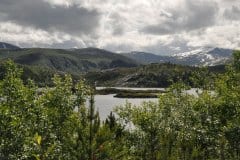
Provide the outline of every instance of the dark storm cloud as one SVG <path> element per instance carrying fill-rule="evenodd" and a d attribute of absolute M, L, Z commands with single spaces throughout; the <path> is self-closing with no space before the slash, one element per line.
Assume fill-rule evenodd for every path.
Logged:
<path fill-rule="evenodd" d="M 240 5 L 239 7 L 235 6 L 231 6 L 233 7 L 230 9 L 226 9 L 224 13 L 224 15 L 227 19 L 234 20 L 240 20 Z"/>
<path fill-rule="evenodd" d="M 99 20 L 100 14 L 95 10 L 90 10 L 76 5 L 72 5 L 68 7 L 66 6 L 54 6 L 42 0 L 1 0 L 0 11 L 0 20 L 9 21 L 19 24 L 23 26 L 29 26 L 49 31 L 60 31 L 71 34 L 88 34 L 93 32 L 99 24 Z"/>
<path fill-rule="evenodd" d="M 167 16 L 159 15 L 165 18 L 163 21 L 155 25 L 150 25 L 143 28 L 142 31 L 147 33 L 156 34 L 173 34 L 177 32 L 185 31 L 189 31 L 198 29 L 213 25 L 215 22 L 216 16 L 218 12 L 218 7 L 216 3 L 205 3 L 202 1 L 186 1 L 184 9 L 174 10 L 170 10 L 171 16 Z"/>

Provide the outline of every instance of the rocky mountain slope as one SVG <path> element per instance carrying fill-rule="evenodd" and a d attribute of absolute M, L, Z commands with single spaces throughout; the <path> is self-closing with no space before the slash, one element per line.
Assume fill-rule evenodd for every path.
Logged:
<path fill-rule="evenodd" d="M 139 52 L 133 52 L 125 54 L 122 55 L 124 55 L 135 60 L 145 64 L 152 63 L 165 63 L 170 62 L 170 63 L 186 65 L 197 66 L 212 66 L 224 64 L 230 60 L 232 55 L 233 50 L 220 48 L 212 48 L 208 47 L 206 48 L 201 48 L 197 49 L 187 52 L 180 53 L 169 56 L 164 56 L 156 55 L 151 53 Z"/>
<path fill-rule="evenodd" d="M 192 51 L 176 54 L 172 56 L 174 58 L 175 62 L 175 63 L 191 65 L 196 66 L 213 66 L 217 65 L 224 64 L 231 59 L 232 53 L 233 51 L 229 49 L 217 48 L 200 48 Z"/>

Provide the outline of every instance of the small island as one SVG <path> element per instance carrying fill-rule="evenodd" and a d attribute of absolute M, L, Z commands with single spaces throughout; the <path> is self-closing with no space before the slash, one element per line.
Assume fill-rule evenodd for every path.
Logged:
<path fill-rule="evenodd" d="M 96 94 L 104 95 L 111 94 L 115 94 L 114 97 L 119 98 L 158 98 L 158 95 L 161 94 L 166 93 L 166 91 L 164 90 L 158 90 L 154 89 L 144 90 L 139 89 L 139 90 L 124 89 L 120 89 L 116 88 L 112 87 L 114 88 L 106 88 L 98 89 L 96 90 Z"/>

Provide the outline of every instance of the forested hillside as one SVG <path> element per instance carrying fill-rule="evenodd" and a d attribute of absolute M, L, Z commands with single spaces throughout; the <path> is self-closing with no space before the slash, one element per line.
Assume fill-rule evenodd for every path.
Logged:
<path fill-rule="evenodd" d="M 169 60 L 166 59 L 160 63 L 141 64 L 138 58 L 134 59 L 136 57 L 125 57 L 126 54 L 123 55 L 96 48 L 71 49 L 67 50 L 61 49 L 34 48 L 4 48 L 0 50 L 0 61 L 1 63 L 9 59 L 12 60 L 23 68 L 23 73 L 22 77 L 25 83 L 29 78 L 35 81 L 37 85 L 41 87 L 53 85 L 51 78 L 56 73 L 61 75 L 70 74 L 75 82 L 84 77 L 90 84 L 94 84 L 98 86 L 104 86 L 111 87 L 109 86 L 134 87 L 167 87 L 174 83 L 181 81 L 188 85 L 195 87 L 191 77 L 193 77 L 196 71 L 202 70 L 198 67 L 169 63 L 165 63 Z M 225 66 L 223 65 L 216 66 L 206 67 L 202 76 L 207 76 L 211 82 L 213 76 L 224 71 Z M 214 48 L 213 52 L 208 52 L 217 57 L 218 53 L 222 55 L 229 56 L 230 54 L 230 50 L 226 50 L 221 49 L 216 53 Z M 153 56 L 153 54 L 139 53 L 135 53 L 136 56 L 142 55 L 141 58 L 148 57 L 153 57 L 150 59 L 156 59 L 163 56 Z M 0 63 L 0 70 L 4 71 Z M 0 74 L 0 78 L 4 77 Z M 195 54 L 190 56 L 197 56 Z M 228 51 L 229 53 L 224 53 Z"/>
<path fill-rule="evenodd" d="M 167 87 L 176 82 L 181 81 L 190 86 L 195 87 L 192 78 L 197 72 L 202 74 L 200 75 L 209 77 L 209 81 L 212 81 L 212 77 L 217 75 L 217 74 L 225 72 L 225 66 L 223 65 L 219 66 L 207 67 L 203 69 L 198 67 L 185 66 L 167 63 L 162 64 L 153 64 L 143 65 L 136 67 L 120 67 L 109 69 L 104 69 L 100 70 L 95 68 L 95 71 L 89 71 L 85 73 L 81 73 L 64 72 L 60 70 L 50 68 L 44 65 L 39 66 L 37 65 L 24 65 L 18 64 L 19 67 L 23 68 L 23 73 L 21 77 L 25 84 L 29 78 L 35 81 L 36 85 L 40 87 L 51 86 L 53 85 L 52 78 L 54 74 L 58 74 L 62 76 L 65 74 L 70 74 L 72 77 L 74 82 L 76 82 L 82 78 L 85 78 L 89 84 L 94 84 L 98 86 L 114 87 L 118 86 L 119 87 Z M 6 71 L 3 66 L 3 61 L 0 65 L 0 79 L 2 79 L 4 74 Z"/>
<path fill-rule="evenodd" d="M 33 67 L 36 66 L 44 67 L 53 70 L 73 74 L 78 74 L 92 70 L 98 70 L 119 67 L 134 67 L 138 65 L 135 61 L 124 56 L 104 50 L 95 48 L 72 49 L 72 50 L 57 49 L 35 48 L 22 49 L 0 49 L 0 61 L 4 61 L 8 59 L 12 59 L 16 63 Z"/>
<path fill-rule="evenodd" d="M 225 65 L 204 68 L 187 66 L 179 65 L 168 63 L 159 64 L 155 63 L 155 64 L 142 65 L 142 66 L 130 68 L 117 68 L 109 70 L 95 71 L 89 72 L 84 75 L 86 79 L 93 84 L 94 82 L 98 86 L 106 86 L 111 87 L 109 86 L 130 87 L 168 87 L 173 84 L 177 82 L 181 81 L 187 85 L 194 87 L 193 77 L 196 76 L 202 77 L 200 76 L 208 77 L 209 83 L 211 83 L 213 77 L 220 73 L 225 72 Z M 200 74 L 202 75 L 195 75 Z"/>

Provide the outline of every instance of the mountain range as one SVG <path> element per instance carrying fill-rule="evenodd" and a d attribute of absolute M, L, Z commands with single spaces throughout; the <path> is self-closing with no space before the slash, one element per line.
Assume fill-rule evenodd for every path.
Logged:
<path fill-rule="evenodd" d="M 127 53 L 123 54 L 123 55 L 132 59 L 134 59 L 139 62 L 146 64 L 153 63 L 169 63 L 186 65 L 195 66 L 210 66 L 221 65 L 227 63 L 231 58 L 233 50 L 229 49 L 217 48 L 205 47 L 207 48 L 199 48 L 191 51 L 180 53 L 175 54 L 170 56 L 166 56 L 156 55 L 151 53 L 141 52 L 135 52 Z"/>
<path fill-rule="evenodd" d="M 208 67 L 209 72 L 219 73 L 224 71 L 224 65 L 220 66 L 216 66 L 215 65 L 223 64 L 231 60 L 232 50 L 217 48 L 201 48 L 188 52 L 181 53 L 170 56 L 164 56 L 156 55 L 151 53 L 139 52 L 124 53 L 120 54 L 101 49 L 95 48 L 69 49 L 34 48 L 22 48 L 6 43 L 0 43 L 0 80 L 5 72 L 1 62 L 11 59 L 23 68 L 23 78 L 25 82 L 29 78 L 34 80 L 39 86 L 52 85 L 51 77 L 57 73 L 61 75 L 68 73 L 73 76 L 74 80 L 78 80 L 82 77 L 86 78 L 88 82 L 104 86 L 119 86 L 142 87 L 165 87 L 178 80 L 179 78 L 188 84 L 191 83 L 190 77 L 194 72 L 199 70 L 198 66 L 215 66 L 214 68 Z"/>
<path fill-rule="evenodd" d="M 105 50 L 94 48 L 73 49 L 69 50 L 61 49 L 36 48 L 24 48 L 20 49 L 20 48 L 16 49 L 8 48 L 4 47 L 4 49 L 0 49 L 0 61 L 4 61 L 8 59 L 12 59 L 15 62 L 22 65 L 35 66 L 45 67 L 50 69 L 62 72 L 74 74 L 78 74 L 86 72 L 92 70 L 98 70 L 114 68 L 119 67 L 135 67 L 139 64 L 137 62 L 131 59 L 120 54 L 113 53 Z"/>
<path fill-rule="evenodd" d="M 20 47 L 7 43 L 4 42 L 0 42 L 0 49 L 19 49 Z"/>
<path fill-rule="evenodd" d="M 194 66 L 210 66 L 221 65 L 226 63 L 231 60 L 233 50 L 229 49 L 217 48 L 206 47 L 193 50 L 168 56 L 163 56 L 145 52 L 140 52 L 120 53 L 120 54 L 101 49 L 95 48 L 69 49 L 68 50 L 64 49 L 35 48 L 21 48 L 8 43 L 0 42 L 0 60 L 13 59 L 17 63 L 25 65 L 43 66 L 60 71 L 73 73 L 88 72 L 86 71 L 108 69 L 119 67 L 135 67 L 141 64 L 160 63 L 169 63 L 185 65 Z"/>

